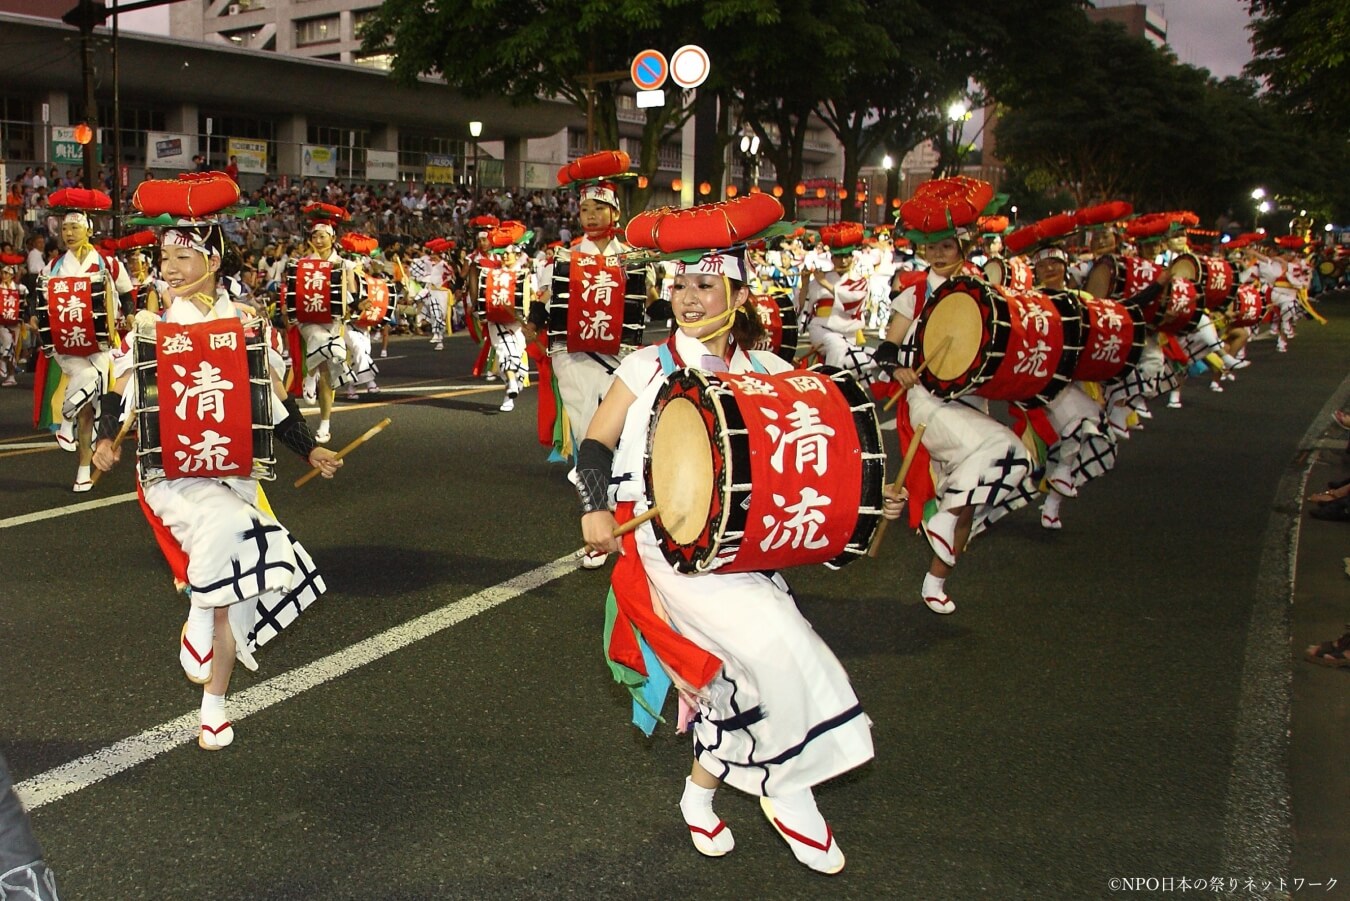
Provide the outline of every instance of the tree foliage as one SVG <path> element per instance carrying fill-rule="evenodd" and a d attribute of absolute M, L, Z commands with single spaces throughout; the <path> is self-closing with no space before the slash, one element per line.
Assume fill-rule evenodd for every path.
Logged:
<path fill-rule="evenodd" d="M 1291 110 L 1316 120 L 1344 139 L 1350 136 L 1350 5 L 1341 0 L 1248 0 L 1254 57 L 1247 67 L 1248 74 L 1264 80 L 1271 93 Z"/>

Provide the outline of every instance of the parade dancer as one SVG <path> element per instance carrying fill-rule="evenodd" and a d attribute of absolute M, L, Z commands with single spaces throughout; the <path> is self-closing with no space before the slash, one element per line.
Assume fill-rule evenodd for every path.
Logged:
<path fill-rule="evenodd" d="M 95 321 L 106 317 L 108 330 L 112 332 L 120 295 L 129 294 L 133 285 L 117 259 L 106 259 L 89 243 L 92 230 L 91 212 L 111 209 L 111 199 L 101 191 L 71 188 L 55 192 L 50 198 L 51 207 L 64 211 L 60 230 L 66 253 L 45 268 L 39 279 L 40 290 L 45 290 L 52 331 L 81 319 L 92 327 Z M 71 331 L 70 340 L 62 346 L 53 346 L 52 356 L 66 380 L 56 441 L 65 450 L 78 452 L 78 467 L 73 489 L 77 493 L 93 489 L 91 468 L 93 431 L 100 396 L 106 391 L 110 374 L 110 343 L 90 341 L 86 331 Z M 93 309 L 90 305 L 98 300 L 92 290 L 95 284 L 101 285 L 105 309 Z M 54 289 L 66 289 L 58 297 Z M 45 390 L 45 378 L 38 381 Z"/>
<path fill-rule="evenodd" d="M 350 256 L 354 308 L 350 310 L 350 319 L 343 331 L 353 379 L 346 384 L 345 400 L 357 400 L 359 386 L 370 394 L 378 394 L 380 389 L 376 381 L 378 370 L 372 359 L 372 343 L 369 329 L 381 326 L 388 311 L 390 297 L 384 279 L 378 279 L 369 272 L 370 254 L 378 248 L 378 242 L 375 238 L 355 232 L 342 235 L 340 245 Z M 372 288 L 381 294 L 383 302 L 377 304 L 370 297 L 372 279 L 380 283 Z M 380 311 L 379 316 L 370 311 L 374 303 Z"/>
<path fill-rule="evenodd" d="M 27 308 L 28 288 L 18 280 L 19 267 L 24 264 L 24 257 L 18 254 L 0 254 L 0 386 L 11 387 L 16 385 L 17 367 L 17 357 L 20 346 L 24 315 Z"/>
<path fill-rule="evenodd" d="M 522 308 L 528 309 L 530 298 L 531 274 L 529 270 L 529 258 L 522 253 L 518 242 L 528 239 L 524 225 L 513 220 L 506 222 L 491 232 L 489 239 L 501 257 L 501 266 L 496 269 L 480 269 L 480 292 L 483 298 L 487 330 L 500 374 L 506 385 L 506 397 L 498 409 L 502 412 L 511 412 L 528 374 L 524 363 L 525 343 L 521 314 Z"/>
<path fill-rule="evenodd" d="M 650 522 L 618 539 L 613 534 L 618 523 L 642 512 L 649 504 L 641 474 L 654 402 L 668 374 L 683 366 L 734 373 L 787 371 L 789 365 L 768 352 L 750 351 L 763 327 L 750 309 L 744 246 L 727 247 L 710 235 L 698 249 L 686 249 L 677 265 L 671 300 L 677 327 L 668 341 L 633 352 L 624 358 L 578 452 L 578 488 L 582 503 L 582 531 L 588 548 L 597 553 L 623 553 L 613 571 L 614 625 L 607 653 L 612 666 L 642 667 L 650 710 L 658 714 L 672 677 L 681 697 L 682 724 L 692 719 L 694 758 L 679 805 L 697 852 L 714 858 L 734 849 L 733 832 L 713 810 L 714 791 L 723 783 L 760 798 L 760 807 L 799 862 L 823 874 L 839 873 L 846 859 L 814 799 L 812 787 L 867 762 L 873 755 L 870 727 L 840 662 L 801 614 L 781 574 L 764 572 L 683 574 L 661 552 Z M 769 195 L 748 195 L 773 202 L 754 201 L 755 220 L 741 222 L 746 231 L 770 226 L 782 209 Z M 732 202 L 683 212 L 719 215 Z M 610 512 L 610 484 L 616 485 L 617 511 Z M 634 716 L 650 734 L 656 720 L 638 716 Z"/>
<path fill-rule="evenodd" d="M 494 253 L 490 233 L 501 224 L 497 216 L 483 215 L 471 219 L 468 225 L 474 241 L 474 247 L 464 260 L 461 276 L 465 297 L 464 309 L 466 329 L 480 348 L 472 372 L 473 376 L 484 375 L 488 381 L 496 380 L 496 373 L 486 366 L 492 348 L 492 342 L 481 316 L 484 305 L 480 294 L 484 271 L 501 268 L 501 259 Z"/>
<path fill-rule="evenodd" d="M 252 332 L 270 327 L 233 303 L 224 285 L 227 242 L 218 221 L 204 220 L 229 202 L 228 197 L 196 195 L 181 182 L 148 180 L 139 186 L 132 203 L 148 216 L 169 215 L 178 223 L 163 230 L 161 274 L 166 288 L 163 320 L 144 310 L 136 316 L 135 352 L 118 354 L 115 381 L 101 406 L 95 466 L 106 473 L 122 456 L 117 443 L 122 393 L 136 397 L 135 375 L 144 364 L 155 363 L 158 389 L 153 418 L 160 447 L 159 465 L 138 460 L 138 487 L 144 510 L 179 587 L 187 590 L 190 609 L 180 637 L 179 660 L 189 681 L 203 685 L 198 745 L 213 752 L 231 744 L 235 736 L 224 701 L 236 659 L 256 671 L 255 652 L 326 590 L 310 556 L 273 515 L 257 480 L 260 462 L 255 459 L 254 431 L 273 423 L 273 436 L 329 478 L 343 465 L 335 453 L 316 444 L 293 398 L 285 398 L 278 353 L 264 354 L 271 378 L 254 391 L 245 346 Z M 142 428 L 138 458 L 149 449 L 150 429 Z M 259 402 L 265 407 L 264 422 L 258 422 L 253 411 Z M 230 437 L 245 436 L 242 447 Z"/>
<path fill-rule="evenodd" d="M 355 284 L 351 264 L 342 258 L 335 248 L 337 223 L 351 219 L 344 209 L 327 204 L 313 203 L 302 210 L 311 220 L 308 251 L 290 265 L 296 267 L 296 290 L 299 296 L 293 300 L 297 318 L 310 316 L 301 309 L 314 304 L 314 310 L 327 310 L 320 320 L 298 321 L 308 377 L 317 379 L 315 393 L 320 412 L 320 420 L 314 437 L 321 445 L 331 440 L 331 414 L 336 388 L 358 379 L 349 364 L 342 309 L 349 306 Z M 303 285 L 299 273 L 305 260 L 316 260 L 329 264 L 327 274 L 319 269 L 305 269 L 312 274 L 318 274 L 317 278 L 305 277 Z M 335 285 L 340 286 L 341 302 L 335 309 L 331 302 L 331 292 Z M 368 383 L 375 376 L 372 368 L 361 375 Z"/>
<path fill-rule="evenodd" d="M 850 371 L 864 385 L 869 385 L 876 372 L 871 353 L 861 342 L 862 334 L 867 325 L 865 308 L 870 291 L 868 277 L 855 270 L 854 254 L 863 241 L 864 231 L 860 223 L 842 222 L 821 228 L 821 241 L 831 255 L 832 269 L 813 269 L 798 289 L 804 296 L 797 303 L 810 316 L 806 329 L 812 347 L 818 349 L 827 365 Z"/>
<path fill-rule="evenodd" d="M 1118 449 L 1101 405 L 1076 382 L 1069 384 L 1041 409 L 1028 411 L 1030 415 L 1044 415 L 1058 438 L 1047 450 L 1045 479 L 1049 490 L 1041 509 L 1040 521 L 1043 528 L 1055 530 L 1061 529 L 1060 508 L 1063 500 L 1077 497 L 1082 486 L 1088 481 L 1109 472 L 1114 466 Z M 1032 256 L 1037 286 L 1047 292 L 1071 292 L 1087 302 L 1092 296 L 1067 288 L 1068 255 L 1061 247 L 1054 246 L 1041 249 Z"/>
<path fill-rule="evenodd" d="M 892 371 L 902 390 L 897 420 L 902 446 L 907 447 L 919 425 L 925 425 L 920 449 L 907 481 L 910 497 L 910 525 L 923 530 L 934 554 L 920 591 L 924 604 L 934 613 L 951 614 L 957 609 L 945 586 L 969 540 L 1005 514 L 1028 503 L 1035 493 L 1029 477 L 1033 466 L 1024 444 L 1012 431 L 988 415 L 987 402 L 975 396 L 951 400 L 938 399 L 919 383 L 915 327 L 932 291 L 961 272 L 976 220 L 995 200 L 994 190 L 987 182 L 961 176 L 924 183 L 900 210 L 901 220 L 930 266 L 921 285 L 907 285 L 892 300 L 892 316 L 884 341 L 873 356 L 879 366 Z M 936 512 L 926 511 L 929 500 L 936 503 Z M 930 460 L 935 473 L 929 478 Z"/>
<path fill-rule="evenodd" d="M 1259 264 L 1260 279 L 1270 288 L 1270 299 L 1276 308 L 1277 352 L 1287 352 L 1289 342 L 1295 335 L 1295 326 L 1301 312 L 1300 293 L 1306 291 L 1311 285 L 1312 270 L 1299 255 L 1305 242 L 1299 235 L 1288 235 L 1274 239 L 1279 248 L 1277 256 L 1265 258 Z"/>

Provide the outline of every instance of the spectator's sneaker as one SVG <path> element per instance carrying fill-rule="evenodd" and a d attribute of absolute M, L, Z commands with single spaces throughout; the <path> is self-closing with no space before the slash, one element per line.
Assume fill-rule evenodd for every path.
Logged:
<path fill-rule="evenodd" d="M 388 356 L 387 349 L 381 349 L 379 356 L 382 358 L 386 358 Z"/>

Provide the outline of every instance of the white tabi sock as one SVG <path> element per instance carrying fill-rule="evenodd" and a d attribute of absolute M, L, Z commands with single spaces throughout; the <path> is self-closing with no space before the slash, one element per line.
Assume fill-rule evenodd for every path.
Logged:
<path fill-rule="evenodd" d="M 89 465 L 77 466 L 77 473 L 76 480 L 80 482 L 86 482 L 91 480 L 91 468 Z"/>
<path fill-rule="evenodd" d="M 1052 491 L 1047 497 L 1042 508 L 1043 515 L 1050 518 L 1058 518 L 1061 504 L 1063 497 L 1058 492 Z"/>
<path fill-rule="evenodd" d="M 712 801 L 717 789 L 706 789 L 699 786 L 686 776 L 684 792 L 680 802 L 680 808 L 696 849 L 705 856 L 716 857 L 724 855 L 733 849 L 735 844 L 731 831 L 712 809 Z"/>
<path fill-rule="evenodd" d="M 788 844 L 797 860 L 807 866 L 822 873 L 832 874 L 841 871 L 846 860 L 834 839 L 830 828 L 817 808 L 812 792 L 807 789 L 787 795 L 761 798 L 761 807 L 774 827 Z"/>
<path fill-rule="evenodd" d="M 942 598 L 945 597 L 945 577 L 938 577 L 930 573 L 925 575 L 922 588 L 922 593 L 924 597 Z"/>
<path fill-rule="evenodd" d="M 225 696 L 213 694 L 204 689 L 200 711 L 201 729 L 199 733 L 199 744 L 203 749 L 214 750 L 225 747 L 233 741 L 234 733 L 225 711 Z"/>

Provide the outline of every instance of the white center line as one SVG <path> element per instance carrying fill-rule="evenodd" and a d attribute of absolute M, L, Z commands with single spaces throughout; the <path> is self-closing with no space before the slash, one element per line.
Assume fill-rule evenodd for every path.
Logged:
<path fill-rule="evenodd" d="M 47 519 L 68 515 L 135 500 L 137 496 L 136 491 L 96 500 L 84 502 L 11 517 L 0 520 L 0 529 L 9 528 Z"/>
<path fill-rule="evenodd" d="M 228 712 L 234 723 L 345 674 L 577 570 L 576 557 L 570 553 L 551 562 L 449 604 L 306 665 L 280 675 L 230 697 Z M 41 807 L 195 740 L 200 727 L 199 713 L 195 710 L 16 784 L 14 788 L 29 811 Z"/>

